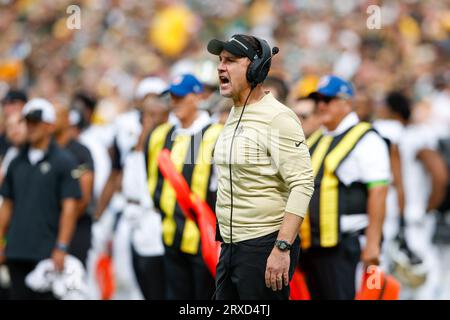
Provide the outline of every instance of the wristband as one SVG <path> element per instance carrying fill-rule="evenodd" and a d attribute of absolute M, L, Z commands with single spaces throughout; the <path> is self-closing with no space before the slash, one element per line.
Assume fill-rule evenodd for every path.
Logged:
<path fill-rule="evenodd" d="M 66 252 L 68 251 L 68 245 L 67 245 L 63 243 L 57 243 L 55 246 L 56 249 Z"/>

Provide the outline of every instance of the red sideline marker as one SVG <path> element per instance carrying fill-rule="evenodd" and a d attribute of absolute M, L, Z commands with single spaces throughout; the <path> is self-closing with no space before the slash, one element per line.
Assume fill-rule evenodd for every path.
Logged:
<path fill-rule="evenodd" d="M 220 251 L 220 243 L 215 240 L 215 226 L 216 220 L 215 215 L 206 203 L 200 199 L 197 195 L 192 193 L 184 177 L 177 171 L 175 166 L 170 157 L 170 151 L 167 149 L 163 149 L 158 156 L 158 165 L 162 174 L 176 192 L 176 199 L 186 218 L 190 219 L 196 222 L 200 230 L 201 252 L 206 265 L 215 279 L 216 273 L 216 267 L 218 262 Z"/>

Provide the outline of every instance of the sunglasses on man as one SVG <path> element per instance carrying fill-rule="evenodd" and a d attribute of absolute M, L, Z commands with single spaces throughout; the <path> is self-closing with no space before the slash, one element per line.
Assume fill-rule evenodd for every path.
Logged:
<path fill-rule="evenodd" d="M 323 102 L 326 104 L 328 104 L 333 100 L 337 98 L 338 97 L 330 96 L 321 95 L 319 96 L 318 96 L 314 99 L 316 103 Z"/>

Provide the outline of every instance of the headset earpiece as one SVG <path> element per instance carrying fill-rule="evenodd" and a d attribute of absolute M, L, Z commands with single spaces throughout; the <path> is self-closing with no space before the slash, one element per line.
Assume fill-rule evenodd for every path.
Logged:
<path fill-rule="evenodd" d="M 262 50 L 261 57 L 257 57 L 252 61 L 248 67 L 246 76 L 253 89 L 256 85 L 263 82 L 267 76 L 270 68 L 270 63 L 268 63 L 271 57 L 271 51 L 270 47 L 266 41 L 255 37 L 256 40 L 260 43 Z"/>

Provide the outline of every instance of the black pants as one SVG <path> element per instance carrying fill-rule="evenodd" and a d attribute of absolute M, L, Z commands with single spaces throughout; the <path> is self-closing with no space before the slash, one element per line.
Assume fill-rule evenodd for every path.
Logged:
<path fill-rule="evenodd" d="M 83 264 L 86 268 L 87 253 L 90 248 L 91 244 L 91 235 L 92 219 L 89 214 L 86 213 L 78 219 L 75 231 L 69 249 L 69 253 L 79 259 Z"/>
<path fill-rule="evenodd" d="M 267 260 L 274 247 L 274 243 L 279 232 L 277 232 L 261 237 L 232 244 L 222 243 L 220 258 L 217 268 L 216 287 L 216 300 L 285 300 L 289 299 L 290 291 L 289 285 L 281 290 L 275 291 L 266 287 L 265 280 L 265 275 Z M 299 238 L 297 237 L 293 244 L 290 254 L 290 260 L 289 277 L 291 280 L 298 260 L 299 252 Z M 230 264 L 230 252 L 232 256 Z"/>
<path fill-rule="evenodd" d="M 330 248 L 312 248 L 302 253 L 300 261 L 300 268 L 304 271 L 309 291 L 313 300 L 353 300 L 355 296 L 355 287 L 356 267 L 360 260 L 361 250 L 357 234 L 343 239 L 336 247 Z"/>
<path fill-rule="evenodd" d="M 156 256 L 152 257 L 140 256 L 131 244 L 133 266 L 139 286 L 143 295 L 146 300 L 162 300 L 166 297 L 165 293 L 166 285 L 164 269 L 164 263 L 163 256 Z"/>
<path fill-rule="evenodd" d="M 0 300 L 9 300 L 10 296 L 10 289 L 8 288 L 0 287 Z"/>
<path fill-rule="evenodd" d="M 197 255 L 192 255 L 184 253 L 174 248 L 165 246 L 164 266 L 166 277 L 167 299 L 172 300 L 186 300 L 190 299 L 201 300 L 210 300 L 214 292 L 214 279 L 206 266 L 201 255 L 200 250 Z"/>
<path fill-rule="evenodd" d="M 7 263 L 10 275 L 11 282 L 10 295 L 10 300 L 57 300 L 51 292 L 41 293 L 33 291 L 25 285 L 25 279 L 28 274 L 37 266 L 37 262 L 29 261 L 14 261 L 8 260 Z"/>

